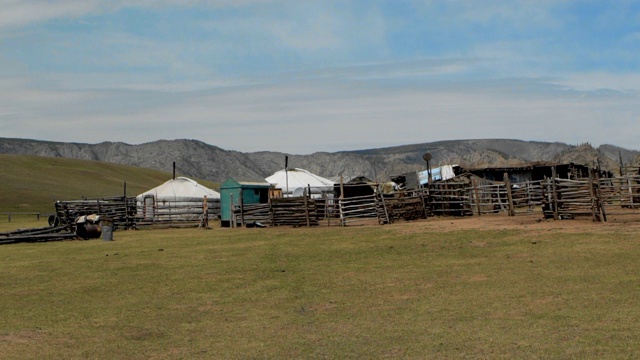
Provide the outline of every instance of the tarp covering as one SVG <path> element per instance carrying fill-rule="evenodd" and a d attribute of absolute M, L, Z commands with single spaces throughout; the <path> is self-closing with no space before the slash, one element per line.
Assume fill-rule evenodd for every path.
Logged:
<path fill-rule="evenodd" d="M 311 186 L 311 193 L 314 194 L 320 193 L 324 191 L 333 191 L 334 182 L 330 180 L 317 175 L 313 174 L 308 171 L 303 169 L 295 168 L 296 169 L 281 170 L 266 178 L 265 180 L 277 188 L 282 189 L 282 191 L 285 196 L 289 196 L 293 194 L 298 195 L 302 195 L 303 189 Z"/>
<path fill-rule="evenodd" d="M 443 166 L 431 169 L 432 181 L 442 181 L 451 179 L 455 177 L 455 174 L 453 168 L 458 165 L 445 165 Z M 428 170 L 424 170 L 426 171 L 418 172 L 418 174 L 420 185 L 428 184 Z"/>

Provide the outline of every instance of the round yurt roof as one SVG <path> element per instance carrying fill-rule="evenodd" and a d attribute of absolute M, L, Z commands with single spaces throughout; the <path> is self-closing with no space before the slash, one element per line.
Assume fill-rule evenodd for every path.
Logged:
<path fill-rule="evenodd" d="M 204 198 L 205 195 L 208 198 L 220 198 L 220 194 L 218 192 L 208 188 L 191 179 L 184 177 L 177 177 L 166 182 L 137 196 L 138 200 L 149 196 L 153 196 L 157 199 L 161 199 L 173 201 L 188 198 Z"/>
<path fill-rule="evenodd" d="M 330 180 L 314 174 L 306 170 L 295 168 L 296 169 L 281 170 L 266 178 L 265 180 L 270 183 L 286 192 L 288 187 L 289 193 L 293 193 L 295 189 L 302 188 L 309 186 L 312 188 L 324 188 L 333 187 L 334 182 Z"/>

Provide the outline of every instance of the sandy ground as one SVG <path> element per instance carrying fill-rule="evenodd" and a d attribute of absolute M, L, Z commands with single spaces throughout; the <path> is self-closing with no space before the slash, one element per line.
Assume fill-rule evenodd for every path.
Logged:
<path fill-rule="evenodd" d="M 640 213 L 608 214 L 606 222 L 595 222 L 589 217 L 580 217 L 575 219 L 557 220 L 543 218 L 542 214 L 524 214 L 511 217 L 503 213 L 501 214 L 464 217 L 438 217 L 408 222 L 398 221 L 389 226 L 405 226 L 411 222 L 411 231 L 433 231 L 442 232 L 464 230 L 512 230 L 512 229 L 543 232 L 552 231 L 572 233 L 582 233 L 586 232 L 593 233 L 630 232 L 640 234 Z"/>

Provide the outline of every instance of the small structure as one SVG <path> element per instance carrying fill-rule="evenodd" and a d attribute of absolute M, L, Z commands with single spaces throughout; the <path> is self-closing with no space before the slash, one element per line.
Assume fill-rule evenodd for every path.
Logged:
<path fill-rule="evenodd" d="M 454 178 L 458 175 L 462 173 L 461 167 L 458 165 L 444 165 L 442 166 L 418 172 L 414 171 L 391 177 L 391 180 L 397 184 L 400 189 L 413 190 L 421 188 L 429 183 L 429 170 L 431 173 L 431 179 L 433 183 L 441 181 L 446 181 Z"/>
<path fill-rule="evenodd" d="M 460 168 L 456 170 L 456 174 L 469 173 L 488 180 L 497 181 L 504 181 L 504 173 L 508 174 L 509 180 L 513 183 L 521 183 L 529 181 L 540 181 L 546 178 L 552 178 L 554 174 L 558 178 L 575 180 L 580 179 L 589 178 L 589 174 L 590 168 L 586 165 L 571 163 L 559 164 L 538 162 L 538 163 L 525 164 L 521 165 L 502 167 L 478 168 L 464 169 Z M 600 177 L 607 178 L 613 177 L 611 173 L 607 171 L 601 171 Z"/>
<path fill-rule="evenodd" d="M 234 225 L 233 207 L 238 206 L 242 208 L 245 205 L 253 204 L 268 203 L 269 199 L 269 192 L 271 188 L 271 184 L 263 181 L 238 181 L 230 177 L 220 186 L 221 212 L 221 227 L 235 227 L 239 220 L 241 224 L 243 219 L 236 219 Z"/>
<path fill-rule="evenodd" d="M 295 168 L 293 169 L 287 169 L 278 171 L 265 179 L 269 183 L 278 189 L 282 189 L 282 193 L 284 197 L 301 196 L 305 193 L 306 188 L 312 198 L 323 197 L 323 194 L 332 193 L 333 191 L 334 182 L 303 169 Z"/>
<path fill-rule="evenodd" d="M 338 183 L 334 184 L 334 193 L 336 198 L 350 198 L 364 196 L 372 196 L 377 193 L 390 194 L 395 191 L 394 186 L 395 184 L 391 182 L 379 183 L 371 180 L 364 176 L 359 176 L 355 177 L 350 177 L 350 181 L 344 181 L 344 178 L 342 184 Z M 342 189 L 344 189 L 344 194 L 342 194 Z"/>

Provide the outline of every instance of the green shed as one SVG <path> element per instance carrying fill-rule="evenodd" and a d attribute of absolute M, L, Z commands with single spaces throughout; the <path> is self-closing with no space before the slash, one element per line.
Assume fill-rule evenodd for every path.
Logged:
<path fill-rule="evenodd" d="M 220 186 L 221 212 L 221 227 L 230 227 L 232 216 L 232 206 L 243 204 L 249 204 L 268 203 L 270 184 L 265 181 L 238 181 L 230 177 Z"/>

